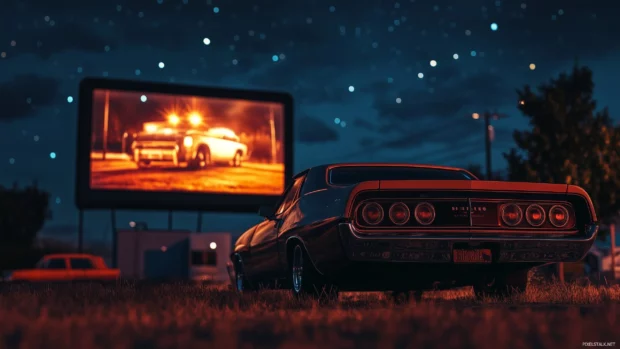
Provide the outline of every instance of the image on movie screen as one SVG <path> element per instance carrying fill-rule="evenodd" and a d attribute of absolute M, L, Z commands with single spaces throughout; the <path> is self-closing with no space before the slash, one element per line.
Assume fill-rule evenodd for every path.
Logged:
<path fill-rule="evenodd" d="M 228 99 L 110 90 L 94 90 L 93 97 L 91 151 L 90 188 L 94 190 L 115 190 L 165 192 L 187 192 L 221 194 L 265 195 L 280 195 L 284 189 L 284 106 L 278 103 L 233 99 Z"/>

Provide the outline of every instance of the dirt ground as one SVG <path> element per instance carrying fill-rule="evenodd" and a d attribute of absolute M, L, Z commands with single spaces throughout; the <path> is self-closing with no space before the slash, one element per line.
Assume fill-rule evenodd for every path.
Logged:
<path fill-rule="evenodd" d="M 268 195 L 278 195 L 282 193 L 284 184 L 284 166 L 280 164 L 265 164 L 246 162 L 241 167 L 219 166 L 214 166 L 201 170 L 190 170 L 186 168 L 179 168 L 156 166 L 145 169 L 139 169 L 135 163 L 129 160 L 118 159 L 102 160 L 93 159 L 91 163 L 91 189 L 154 191 L 192 192 L 243 194 Z"/>
<path fill-rule="evenodd" d="M 105 286 L 97 284 L 36 287 L 23 285 L 0 285 L 0 347 L 41 348 L 354 348 L 524 348 L 582 348 L 585 342 L 612 347 L 620 340 L 620 286 L 579 286 L 575 284 L 550 284 L 531 287 L 526 294 L 503 300 L 493 299 L 475 300 L 470 288 L 451 291 L 425 293 L 423 300 L 418 303 L 395 304 L 381 293 L 344 293 L 338 302 L 323 304 L 310 299 L 296 300 L 287 291 L 265 291 L 240 295 L 228 289 L 184 284 L 145 285 L 123 282 L 117 285 Z"/>

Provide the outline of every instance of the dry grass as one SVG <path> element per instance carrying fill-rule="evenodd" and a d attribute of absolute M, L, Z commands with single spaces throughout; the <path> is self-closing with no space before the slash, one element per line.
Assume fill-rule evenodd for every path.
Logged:
<path fill-rule="evenodd" d="M 488 299 L 480 302 L 475 300 L 470 289 L 426 293 L 423 302 L 395 305 L 378 293 L 344 294 L 339 302 L 323 305 L 311 300 L 295 300 L 286 292 L 266 291 L 240 296 L 226 289 L 184 285 L 145 285 L 125 283 L 117 286 L 85 285 L 47 286 L 35 289 L 25 286 L 4 286 L 0 292 L 0 347 L 46 348 L 313 348 L 317 347 L 360 348 L 578 348 L 585 342 L 620 342 L 620 286 L 605 287 L 552 284 L 544 284 L 530 288 L 526 294 L 506 300 Z"/>

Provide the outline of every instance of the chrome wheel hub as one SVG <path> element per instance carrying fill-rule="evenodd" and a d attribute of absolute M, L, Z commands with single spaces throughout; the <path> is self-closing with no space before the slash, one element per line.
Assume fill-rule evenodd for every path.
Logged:
<path fill-rule="evenodd" d="M 303 256 L 302 251 L 300 246 L 296 246 L 294 250 L 293 259 L 292 269 L 292 273 L 293 289 L 295 293 L 300 293 L 302 288 L 303 266 Z"/>
<path fill-rule="evenodd" d="M 244 286 L 243 279 L 244 281 L 244 276 L 240 266 L 237 264 L 234 269 L 235 273 L 236 288 L 239 292 L 243 291 Z"/>

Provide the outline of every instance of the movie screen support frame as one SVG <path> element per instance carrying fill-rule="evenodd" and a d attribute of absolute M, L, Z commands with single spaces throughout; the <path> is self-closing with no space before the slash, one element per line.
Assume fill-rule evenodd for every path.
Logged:
<path fill-rule="evenodd" d="M 183 211 L 255 213 L 261 205 L 274 205 L 282 195 L 267 195 L 190 192 L 159 192 L 91 189 L 91 135 L 93 128 L 93 102 L 95 90 L 112 90 L 133 93 L 141 92 L 194 97 L 252 101 L 260 102 L 277 103 L 283 105 L 284 153 L 284 175 L 283 192 L 290 184 L 293 174 L 293 99 L 290 94 L 278 92 L 220 88 L 114 79 L 94 78 L 84 78 L 79 85 L 78 113 L 75 203 L 80 210 L 89 209 L 170 210 Z"/>

